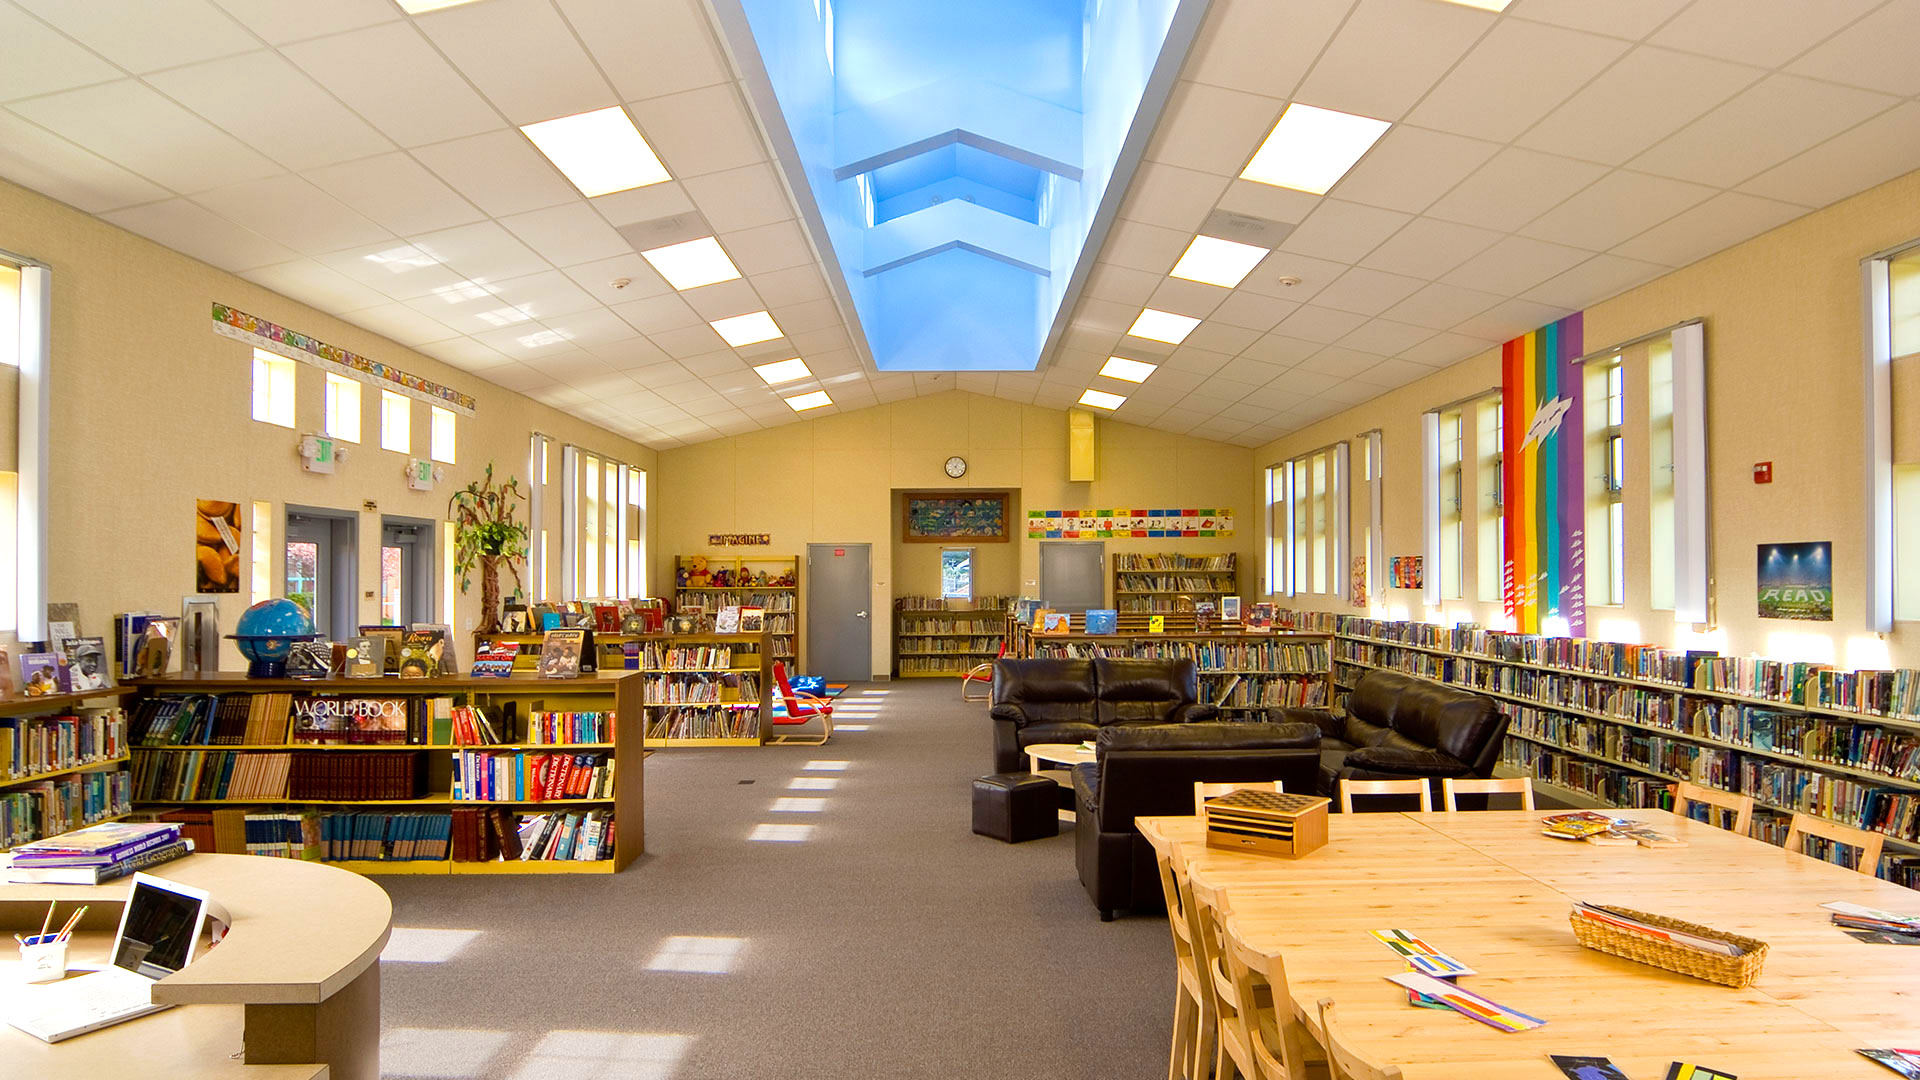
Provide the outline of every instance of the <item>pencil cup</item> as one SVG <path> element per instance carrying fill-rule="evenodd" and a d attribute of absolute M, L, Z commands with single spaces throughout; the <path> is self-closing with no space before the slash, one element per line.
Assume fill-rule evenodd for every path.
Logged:
<path fill-rule="evenodd" d="M 20 951 L 25 983 L 43 983 L 57 981 L 65 977 L 67 970 L 67 941 L 63 940 L 51 941 L 41 944 L 21 944 Z"/>

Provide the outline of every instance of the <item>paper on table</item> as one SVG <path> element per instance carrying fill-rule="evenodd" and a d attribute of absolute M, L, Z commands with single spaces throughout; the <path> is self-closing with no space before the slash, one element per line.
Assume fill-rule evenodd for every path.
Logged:
<path fill-rule="evenodd" d="M 1438 977 L 1446 978 L 1476 974 L 1475 970 L 1434 948 L 1415 935 L 1400 929 L 1371 930 L 1372 935 L 1404 958 L 1415 970 Z"/>
<path fill-rule="evenodd" d="M 1499 1030 L 1511 1033 L 1527 1030 L 1544 1025 L 1546 1021 L 1519 1012 L 1437 978 L 1418 972 L 1406 972 L 1386 977 L 1389 981 L 1408 989 L 1417 991 L 1444 1004 L 1465 1016 Z"/>
<path fill-rule="evenodd" d="M 1842 914 L 1874 919 L 1887 922 L 1902 923 L 1920 926 L 1920 915 L 1904 915 L 1871 908 L 1849 902 L 1837 901 L 1824 903 L 1820 907 Z"/>
<path fill-rule="evenodd" d="M 1642 935 L 1709 952 L 1730 956 L 1742 956 L 1743 950 L 1730 942 L 1651 925 L 1617 910 L 1585 903 L 1575 903 L 1574 915 Z"/>

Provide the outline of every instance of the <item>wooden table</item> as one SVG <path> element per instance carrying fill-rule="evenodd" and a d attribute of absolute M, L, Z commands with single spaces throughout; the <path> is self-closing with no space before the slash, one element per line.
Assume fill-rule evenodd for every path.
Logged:
<path fill-rule="evenodd" d="M 1065 798 L 1070 804 L 1073 800 L 1070 770 L 1074 765 L 1096 761 L 1096 753 L 1080 744 L 1062 744 L 1043 743 L 1026 746 L 1023 750 L 1030 760 L 1030 771 L 1035 775 L 1048 776 L 1066 790 Z M 1071 822 L 1078 818 L 1075 809 L 1063 808 L 1058 811 L 1059 820 Z M 1062 765 L 1062 769 L 1043 768 L 1043 763 Z"/>
<path fill-rule="evenodd" d="M 1859 1047 L 1920 1047 L 1920 947 L 1862 944 L 1831 925 L 1821 903 L 1842 900 L 1899 912 L 1920 912 L 1920 893 L 1657 810 L 1615 811 L 1686 839 L 1683 848 L 1602 847 L 1541 836 L 1538 811 L 1331 814 L 1329 845 L 1299 861 L 1206 848 L 1197 817 L 1138 818 L 1139 829 L 1158 850 L 1178 841 L 1196 879 L 1225 890 L 1249 946 L 1284 956 L 1295 1015 L 1310 1019 L 1319 997 L 1335 998 L 1352 1042 L 1371 1062 L 1400 1066 L 1407 1080 L 1546 1080 L 1561 1076 L 1548 1054 L 1608 1056 L 1634 1080 L 1657 1080 L 1676 1059 L 1723 1069 L 1748 1080 L 1884 1080 L 1894 1074 L 1852 1052 Z M 1771 947 L 1760 982 L 1743 991 L 1719 986 L 1582 948 L 1573 940 L 1567 914 L 1575 900 L 1631 907 L 1765 940 Z M 1405 968 L 1369 931 L 1388 928 L 1408 929 L 1482 973 L 1461 979 L 1461 986 L 1548 1022 L 1532 1031 L 1506 1034 L 1449 1011 L 1416 1009 L 1386 977 Z"/>

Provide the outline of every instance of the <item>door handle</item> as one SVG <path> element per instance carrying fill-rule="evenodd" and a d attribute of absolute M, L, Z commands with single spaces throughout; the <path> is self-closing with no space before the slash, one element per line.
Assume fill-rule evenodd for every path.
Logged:
<path fill-rule="evenodd" d="M 865 610 L 854 612 L 855 617 L 862 618 L 867 618 L 869 613 Z"/>

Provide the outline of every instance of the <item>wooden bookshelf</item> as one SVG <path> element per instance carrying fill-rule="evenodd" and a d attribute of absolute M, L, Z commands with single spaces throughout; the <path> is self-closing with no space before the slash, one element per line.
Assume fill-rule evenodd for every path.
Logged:
<path fill-rule="evenodd" d="M 522 813 L 610 811 L 615 833 L 611 857 L 596 859 L 466 861 L 451 859 L 369 860 L 322 860 L 364 874 L 603 874 L 621 871 L 644 851 L 644 756 L 639 735 L 628 733 L 644 714 L 638 673 L 616 668 L 565 680 L 522 674 L 497 678 L 450 675 L 416 679 L 397 678 L 251 679 L 238 672 L 133 680 L 133 686 L 145 697 L 273 692 L 331 698 L 429 698 L 434 706 L 421 743 L 319 744 L 299 742 L 235 745 L 133 745 L 134 757 L 214 751 L 350 754 L 420 754 L 424 763 L 417 796 L 391 799 L 295 799 L 287 796 L 216 799 L 140 799 L 138 814 L 152 819 L 168 809 L 256 807 L 262 811 L 306 809 L 347 811 L 373 809 L 413 812 L 504 809 Z M 614 768 L 611 797 L 563 797 L 543 800 L 454 798 L 452 785 L 458 753 L 603 754 Z M 613 741 L 588 743 L 536 743 L 526 739 L 528 718 L 535 712 L 605 712 L 614 714 Z M 506 724 L 507 741 L 483 745 L 454 745 L 445 722 L 453 707 L 478 707 L 496 724 Z"/>
<path fill-rule="evenodd" d="M 126 717 L 120 702 L 135 692 L 131 687 L 117 686 L 103 689 L 0 701 L 0 850 L 121 817 L 132 811 Z M 69 729 L 64 739 L 46 738 L 57 725 Z M 62 743 L 72 746 L 71 753 L 58 752 Z"/>
<path fill-rule="evenodd" d="M 642 713 L 645 717 L 644 744 L 648 747 L 733 747 L 765 745 L 770 710 L 773 658 L 770 632 L 754 634 L 649 635 L 639 639 L 638 662 L 643 686 Z M 685 697 L 687 689 L 712 687 L 718 701 L 671 700 L 676 696 Z M 723 652 L 721 656 L 702 658 L 690 654 L 705 650 Z M 671 734 L 675 731 L 703 731 L 699 734 Z"/>
<path fill-rule="evenodd" d="M 992 661 L 999 653 L 1005 640 L 1004 630 L 1011 598 L 984 596 L 971 603 L 943 600 L 939 598 L 910 596 L 895 598 L 895 654 L 894 675 L 898 678 L 963 678 L 975 666 Z"/>
<path fill-rule="evenodd" d="M 1238 594 L 1236 553 L 1201 555 L 1179 553 L 1114 553 L 1113 558 L 1113 605 L 1121 613 L 1171 613 L 1177 611 L 1179 597 L 1188 597 L 1197 603 L 1212 602 L 1217 612 L 1222 598 Z"/>
<path fill-rule="evenodd" d="M 789 676 L 800 673 L 801 558 L 797 556 L 775 555 L 750 556 L 713 554 L 676 556 L 674 569 L 675 613 L 697 606 L 704 610 L 709 620 L 723 606 L 757 606 L 764 609 L 771 648 L 770 661 L 784 661 Z M 706 559 L 707 583 L 698 583 L 692 564 L 696 558 Z M 744 576 L 758 583 L 741 585 Z"/>
<path fill-rule="evenodd" d="M 1344 693 L 1368 670 L 1390 670 L 1484 694 L 1500 703 L 1512 720 L 1499 771 L 1504 775 L 1530 775 L 1545 794 L 1575 807 L 1671 807 L 1670 783 L 1681 780 L 1752 796 L 1758 809 L 1754 835 L 1777 843 L 1783 841 L 1789 815 L 1798 812 L 1872 829 L 1865 815 L 1881 800 L 1920 800 L 1920 776 L 1871 767 L 1871 761 L 1843 761 L 1821 746 L 1838 747 L 1902 738 L 1920 739 L 1920 717 L 1889 715 L 1684 684 L 1650 676 L 1662 671 L 1605 670 L 1522 659 L 1509 645 L 1563 640 L 1343 616 L 1296 612 L 1295 619 L 1333 630 L 1337 689 Z M 1887 851 L 1878 872 L 1908 887 L 1920 887 L 1920 826 L 1903 830 L 1885 829 Z M 1802 805 L 1776 795 L 1786 787 L 1802 791 Z"/>
<path fill-rule="evenodd" d="M 518 647 L 514 662 L 515 675 L 535 672 L 545 641 L 545 633 L 515 633 L 499 632 L 484 634 L 476 632 L 472 637 L 474 652 L 467 659 L 469 665 L 483 646 L 496 642 L 510 642 Z M 626 662 L 627 646 L 642 639 L 641 635 L 596 632 L 593 636 L 596 663 L 601 672 L 633 670 Z"/>
<path fill-rule="evenodd" d="M 1268 709 L 1287 707 L 1325 707 L 1333 700 L 1332 635 L 1320 632 L 1247 633 L 1230 630 L 1199 632 L 1187 615 L 1184 629 L 1173 628 L 1158 634 L 1130 630 L 1124 615 L 1116 634 L 1086 634 L 1079 616 L 1075 616 L 1071 633 L 1035 633 L 1030 625 L 1009 619 L 1013 655 L 1025 658 L 1083 658 L 1124 657 L 1151 659 L 1192 658 L 1199 670 L 1200 702 L 1218 705 L 1227 720 L 1261 721 Z"/>

